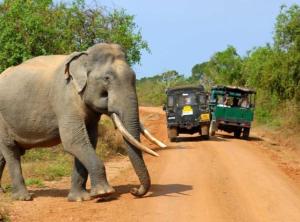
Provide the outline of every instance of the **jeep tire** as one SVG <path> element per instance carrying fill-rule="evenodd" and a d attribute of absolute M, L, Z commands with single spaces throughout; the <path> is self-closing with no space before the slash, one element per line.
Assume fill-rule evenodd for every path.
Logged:
<path fill-rule="evenodd" d="M 204 126 L 200 126 L 200 132 L 199 132 L 204 140 L 208 140 L 209 138 L 209 130 L 210 126 L 208 125 L 202 125 Z"/>
<path fill-rule="evenodd" d="M 168 128 L 168 138 L 169 138 L 171 142 L 176 142 L 177 134 L 178 136 L 177 128 L 175 127 L 170 127 L 172 128 Z"/>
<path fill-rule="evenodd" d="M 210 123 L 209 130 L 209 134 L 210 136 L 214 136 L 216 131 L 216 122 L 212 120 Z"/>
<path fill-rule="evenodd" d="M 234 134 L 235 139 L 236 138 L 240 138 L 241 133 L 241 129 L 237 128 L 239 129 L 235 129 Z"/>
<path fill-rule="evenodd" d="M 250 128 L 245 128 L 244 127 L 243 132 L 242 138 L 247 140 L 248 138 L 249 140 Z"/>

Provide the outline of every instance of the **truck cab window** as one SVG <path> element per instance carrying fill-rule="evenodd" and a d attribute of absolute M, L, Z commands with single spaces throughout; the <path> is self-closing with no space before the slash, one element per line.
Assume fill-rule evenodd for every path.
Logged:
<path fill-rule="evenodd" d="M 168 99 L 168 103 L 166 104 L 170 107 L 174 106 L 174 97 L 173 96 L 169 96 Z"/>

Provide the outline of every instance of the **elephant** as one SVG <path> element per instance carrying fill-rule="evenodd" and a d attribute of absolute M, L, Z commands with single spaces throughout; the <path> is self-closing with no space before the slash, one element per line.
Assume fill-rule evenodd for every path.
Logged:
<path fill-rule="evenodd" d="M 74 156 L 74 167 L 71 178 L 71 187 L 68 196 L 68 201 L 81 201 L 106 196 L 115 192 L 114 188 L 109 184 L 106 175 L 105 167 L 95 151 L 98 135 L 98 123 L 103 113 L 111 117 L 124 138 L 128 155 L 140 182 L 139 187 L 133 188 L 130 192 L 135 196 L 141 197 L 148 192 L 151 184 L 149 174 L 143 158 L 142 151 L 158 157 L 158 154 L 140 143 L 140 133 L 142 133 L 152 141 L 162 147 L 166 146 L 150 135 L 140 123 L 139 117 L 137 96 L 135 87 L 136 75 L 126 61 L 125 53 L 118 44 L 98 43 L 82 52 L 75 52 L 69 55 L 58 55 L 40 56 L 26 61 L 19 65 L 6 69 L 0 76 L 0 181 L 5 164 L 7 164 L 9 174 L 12 180 L 12 197 L 16 200 L 32 200 L 32 196 L 28 191 L 25 185 L 20 162 L 20 157 L 27 149 L 42 147 L 49 147 L 62 143 L 64 150 Z M 91 179 L 91 191 L 87 192 L 86 185 L 88 174 Z"/>

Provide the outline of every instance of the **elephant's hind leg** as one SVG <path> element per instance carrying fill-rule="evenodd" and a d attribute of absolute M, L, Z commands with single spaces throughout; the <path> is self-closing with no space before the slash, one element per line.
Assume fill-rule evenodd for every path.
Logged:
<path fill-rule="evenodd" d="M 7 141 L 7 138 L 5 142 L 4 142 L 0 140 L 0 149 L 6 161 L 11 179 L 12 183 L 12 195 L 13 199 L 18 200 L 32 200 L 32 196 L 29 193 L 25 185 L 24 179 L 22 173 L 20 158 L 20 157 L 22 153 L 20 148 L 12 141 Z"/>
<path fill-rule="evenodd" d="M 1 185 L 1 180 L 2 176 L 5 166 L 6 162 L 2 153 L 1 152 L 0 150 L 0 193 L 3 192 L 4 192 L 4 190 Z"/>

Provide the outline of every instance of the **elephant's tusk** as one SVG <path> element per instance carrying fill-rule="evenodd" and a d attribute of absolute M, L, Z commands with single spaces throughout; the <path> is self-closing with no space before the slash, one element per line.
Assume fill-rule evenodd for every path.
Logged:
<path fill-rule="evenodd" d="M 144 126 L 140 121 L 140 123 L 141 133 L 150 141 L 153 143 L 157 144 L 160 148 L 165 148 L 168 146 L 166 145 L 162 142 L 155 138 Z"/>
<path fill-rule="evenodd" d="M 133 137 L 127 130 L 122 123 L 117 114 L 113 113 L 111 116 L 116 126 L 121 133 L 124 138 L 130 143 L 137 148 L 145 152 L 154 156 L 158 156 L 160 155 L 142 144 Z"/>

